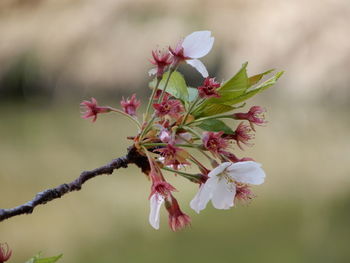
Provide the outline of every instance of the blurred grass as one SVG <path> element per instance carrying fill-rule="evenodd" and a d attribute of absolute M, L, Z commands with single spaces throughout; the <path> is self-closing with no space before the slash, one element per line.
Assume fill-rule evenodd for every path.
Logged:
<path fill-rule="evenodd" d="M 253 189 L 258 196 L 249 206 L 239 206 L 229 211 L 215 210 L 210 206 L 198 216 L 187 205 L 198 188 L 181 178 L 170 178 L 171 182 L 180 190 L 176 195 L 181 203 L 183 210 L 191 216 L 193 221 L 192 227 L 182 232 L 172 233 L 167 226 L 166 212 L 162 210 L 161 229 L 157 232 L 148 225 L 148 206 L 149 182 L 135 167 L 119 170 L 111 176 L 102 176 L 87 183 L 80 192 L 72 193 L 58 200 L 36 209 L 32 215 L 16 217 L 0 224 L 0 241 L 9 243 L 15 252 L 11 262 L 22 262 L 38 251 L 43 251 L 45 255 L 65 254 L 62 262 L 112 262 L 226 262 L 349 262 L 350 223 L 349 165 L 347 161 L 350 147 L 347 138 L 350 128 L 345 115 L 328 111 L 316 106 L 281 104 L 269 105 L 269 127 L 258 129 L 255 147 L 237 154 L 252 157 L 263 164 L 268 176 L 266 184 Z M 132 124 L 116 116 L 103 116 L 94 124 L 79 118 L 79 107 L 68 105 L 51 107 L 36 105 L 12 105 L 0 108 L 0 207 L 11 207 L 27 201 L 38 191 L 72 180 L 83 170 L 97 167 L 125 153 L 128 142 L 125 137 L 134 133 Z"/>

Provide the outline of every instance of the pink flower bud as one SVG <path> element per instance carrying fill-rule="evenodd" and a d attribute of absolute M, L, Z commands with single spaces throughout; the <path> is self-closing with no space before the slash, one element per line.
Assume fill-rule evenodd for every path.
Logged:
<path fill-rule="evenodd" d="M 89 101 L 84 101 L 79 105 L 81 106 L 83 110 L 82 114 L 82 118 L 87 119 L 91 117 L 92 117 L 92 122 L 95 122 L 99 113 L 106 113 L 111 111 L 110 107 L 103 106 L 99 106 L 97 105 L 97 101 L 95 98 L 91 98 L 91 102 Z"/>
<path fill-rule="evenodd" d="M 250 110 L 246 113 L 237 113 L 233 114 L 233 118 L 239 120 L 245 120 L 249 121 L 251 127 L 254 132 L 255 130 L 254 125 L 252 124 L 261 125 L 268 123 L 266 122 L 264 114 L 266 111 L 265 109 L 259 106 L 254 106 L 250 108 Z"/>
<path fill-rule="evenodd" d="M 12 254 L 12 251 L 9 247 L 7 243 L 0 243 L 0 263 L 3 263 L 9 260 Z"/>
<path fill-rule="evenodd" d="M 242 122 L 241 122 L 236 129 L 234 134 L 225 135 L 225 138 L 235 140 L 240 149 L 243 150 L 243 148 L 241 144 L 242 143 L 248 146 L 250 146 L 252 145 L 249 141 L 254 138 L 254 134 L 250 133 L 252 132 L 252 129 L 247 125 L 246 125 Z"/>
<path fill-rule="evenodd" d="M 223 132 L 203 132 L 202 143 L 203 141 L 203 146 L 208 150 L 215 155 L 216 155 L 222 152 L 228 147 L 228 143 L 227 139 L 226 139 L 221 136 L 225 133 Z"/>
<path fill-rule="evenodd" d="M 124 97 L 123 97 L 121 102 L 120 103 L 123 108 L 124 112 L 132 116 L 136 116 L 136 111 L 139 107 L 141 104 L 140 100 L 137 100 L 136 98 L 136 94 L 133 94 L 130 99 L 128 97 L 125 101 Z"/>
<path fill-rule="evenodd" d="M 167 53 L 156 50 L 157 51 L 152 51 L 153 60 L 151 60 L 149 61 L 157 67 L 155 69 L 150 71 L 150 75 L 151 74 L 155 73 L 158 79 L 162 77 L 167 66 L 168 66 L 172 63 L 173 59 L 170 53 L 167 52 Z"/>
<path fill-rule="evenodd" d="M 171 143 L 168 143 L 166 147 L 159 149 L 155 151 L 160 152 L 160 156 L 164 157 L 164 165 L 168 166 L 172 166 L 175 170 L 177 170 L 179 166 L 183 166 L 190 165 L 190 163 L 186 160 L 189 156 L 188 152 L 180 148 L 175 146 Z"/>
<path fill-rule="evenodd" d="M 204 81 L 202 86 L 198 87 L 199 96 L 202 98 L 220 97 L 220 95 L 217 91 L 217 90 L 220 86 L 220 83 L 216 82 L 215 79 L 216 78 L 211 78 L 207 77 Z"/>
<path fill-rule="evenodd" d="M 165 204 L 165 206 L 169 214 L 169 226 L 173 231 L 177 231 L 182 229 L 191 224 L 191 218 L 187 215 L 182 212 L 176 199 L 171 195 L 170 198 L 166 199 Z"/>
<path fill-rule="evenodd" d="M 235 199 L 242 202 L 247 203 L 249 203 L 252 199 L 256 197 L 251 190 L 248 185 L 242 184 L 236 184 L 236 190 Z"/>
<path fill-rule="evenodd" d="M 169 96 L 164 96 L 163 100 L 161 103 L 157 103 L 153 104 L 153 108 L 155 109 L 155 112 L 158 117 L 163 117 L 167 115 L 173 118 L 178 119 L 181 115 L 182 112 L 184 112 L 184 108 L 182 104 L 179 100 L 173 99 L 169 99 Z"/>
<path fill-rule="evenodd" d="M 172 191 L 176 191 L 176 188 L 174 187 L 163 179 L 163 176 L 152 170 L 149 175 L 152 181 L 151 192 L 150 197 L 155 194 L 158 194 L 165 198 L 166 197 L 170 195 Z"/>

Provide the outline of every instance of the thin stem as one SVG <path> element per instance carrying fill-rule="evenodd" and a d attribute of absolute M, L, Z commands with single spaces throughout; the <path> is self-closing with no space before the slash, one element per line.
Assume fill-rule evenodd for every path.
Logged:
<path fill-rule="evenodd" d="M 154 98 L 157 91 L 162 78 L 157 78 L 157 82 L 155 87 L 152 92 L 152 94 L 148 103 L 145 116 L 144 122 L 147 122 L 148 120 L 150 108 Z"/>
<path fill-rule="evenodd" d="M 231 118 L 231 119 L 233 118 L 233 114 L 228 114 L 224 115 L 214 116 L 203 117 L 195 120 L 187 124 L 189 125 L 194 123 L 201 122 L 205 120 L 213 119 L 226 118 Z"/>
<path fill-rule="evenodd" d="M 142 141 L 142 137 L 143 138 L 146 133 L 147 135 L 147 133 L 151 126 L 155 118 L 155 116 L 152 117 L 152 118 L 147 124 L 142 131 L 140 137 L 140 141 Z"/>
<path fill-rule="evenodd" d="M 162 167 L 161 169 L 171 172 L 178 174 L 183 177 L 192 181 L 195 180 L 197 182 L 199 182 L 201 179 L 201 175 L 195 174 L 191 174 L 176 170 L 166 167 Z"/>
<path fill-rule="evenodd" d="M 200 139 L 203 137 L 198 133 L 198 132 L 191 128 L 187 126 L 183 126 L 182 128 L 190 132 L 195 135 Z"/>
<path fill-rule="evenodd" d="M 134 122 L 137 126 L 139 129 L 140 131 L 141 129 L 141 125 L 135 118 L 121 110 L 110 107 L 108 108 L 113 112 L 115 112 L 123 115 Z"/>
<path fill-rule="evenodd" d="M 186 114 L 181 123 L 181 125 L 185 124 L 188 117 L 192 111 L 195 106 L 198 102 L 200 98 L 198 95 L 197 97 L 190 106 Z"/>
<path fill-rule="evenodd" d="M 145 147 L 151 147 L 162 146 L 166 146 L 169 144 L 167 143 L 142 143 L 141 145 Z M 200 147 L 200 145 L 192 144 L 175 144 L 175 146 L 182 147 L 192 148 L 196 148 Z"/>
<path fill-rule="evenodd" d="M 158 102 L 159 104 L 162 100 L 165 94 L 167 86 L 168 86 L 169 81 L 172 74 L 176 69 L 176 67 L 172 67 L 169 69 L 169 73 L 166 81 L 162 92 L 158 100 Z"/>

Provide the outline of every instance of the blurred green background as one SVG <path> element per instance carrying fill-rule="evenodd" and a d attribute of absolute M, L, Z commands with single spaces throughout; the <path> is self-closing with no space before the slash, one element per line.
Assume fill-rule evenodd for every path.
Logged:
<path fill-rule="evenodd" d="M 10 262 L 23 262 L 38 251 L 48 256 L 64 253 L 63 262 L 85 263 L 134 262 L 338 262 L 350 263 L 350 180 L 349 99 L 350 38 L 348 32 L 350 21 L 350 2 L 346 0 L 305 1 L 241 0 L 206 1 L 194 0 L 165 1 L 89 0 L 84 1 L 64 0 L 1 0 L 0 8 L 0 207 L 7 208 L 21 204 L 40 191 L 74 179 L 83 170 L 95 168 L 125 153 L 130 142 L 125 137 L 135 133 L 134 127 L 128 121 L 112 115 L 103 116 L 94 124 L 80 118 L 79 103 L 93 96 L 102 104 L 119 105 L 120 96 L 129 96 L 135 91 L 144 101 L 150 92 L 147 87 L 150 51 L 156 47 L 166 47 L 193 31 L 207 29 L 213 32 L 215 43 L 213 50 L 204 60 L 211 74 L 221 81 L 231 77 L 244 61 L 249 61 L 249 71 L 251 75 L 273 68 L 287 71 L 276 86 L 248 102 L 246 109 L 253 105 L 261 105 L 267 108 L 268 127 L 258 128 L 254 147 L 235 151 L 239 157 L 248 156 L 262 163 L 267 174 L 266 184 L 253 188 L 257 197 L 249 206 L 240 205 L 229 211 L 215 210 L 210 206 L 198 216 L 188 206 L 198 187 L 180 178 L 166 175 L 180 192 L 175 193 L 184 211 L 192 217 L 192 227 L 178 233 L 171 232 L 168 227 L 166 211 L 162 211 L 160 231 L 153 230 L 148 223 L 149 204 L 148 199 L 150 183 L 135 167 L 118 170 L 111 176 L 101 176 L 85 184 L 82 191 L 73 193 L 36 209 L 32 215 L 20 216 L 0 223 L 0 242 L 8 242 L 14 253 Z M 199 74 L 187 66 L 181 69 L 190 84 L 195 85 L 201 81 Z"/>

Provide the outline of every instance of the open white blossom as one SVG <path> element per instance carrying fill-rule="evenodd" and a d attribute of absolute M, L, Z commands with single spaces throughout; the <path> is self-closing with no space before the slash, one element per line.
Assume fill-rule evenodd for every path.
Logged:
<path fill-rule="evenodd" d="M 261 167 L 261 164 L 251 161 L 247 161 L 243 162 L 239 162 L 235 163 L 227 162 L 222 163 L 208 174 L 208 179 L 205 184 L 202 185 L 196 195 L 190 203 L 191 208 L 195 210 L 198 213 L 206 207 L 207 203 L 211 200 L 214 207 L 218 209 L 228 209 L 234 206 L 234 199 L 236 192 L 236 183 L 260 185 L 264 182 L 265 174 Z"/>
<path fill-rule="evenodd" d="M 161 195 L 156 193 L 152 195 L 150 199 L 150 207 L 149 222 L 153 228 L 157 229 L 157 230 L 159 229 L 160 217 L 160 209 L 164 201 L 164 197 Z"/>
<path fill-rule="evenodd" d="M 187 63 L 192 66 L 200 73 L 201 73 L 204 78 L 208 77 L 208 72 L 205 66 L 198 58 L 201 58 L 208 54 L 212 48 L 214 41 L 214 37 L 211 37 L 211 31 L 196 31 L 187 36 L 182 43 L 183 51 L 184 56 L 191 59 L 186 59 Z"/>

